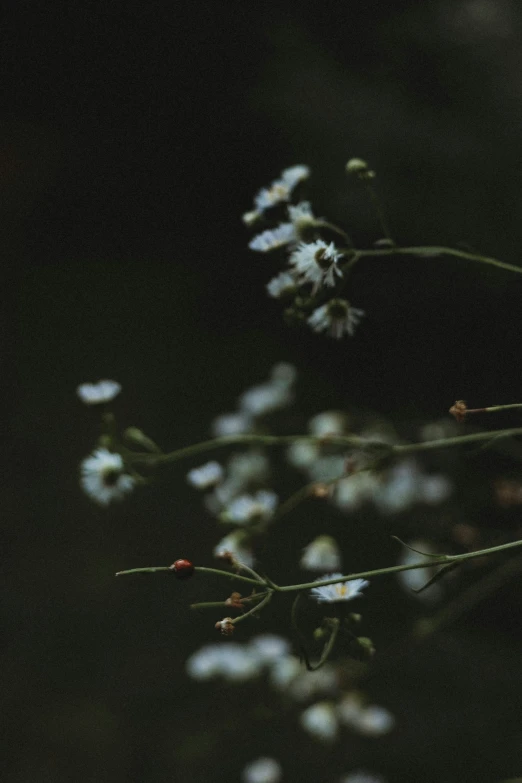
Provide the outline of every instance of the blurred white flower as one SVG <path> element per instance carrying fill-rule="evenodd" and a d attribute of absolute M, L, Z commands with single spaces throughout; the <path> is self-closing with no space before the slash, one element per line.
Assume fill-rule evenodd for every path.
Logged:
<path fill-rule="evenodd" d="M 395 718 L 388 710 L 380 706 L 370 705 L 362 710 L 358 720 L 352 725 L 362 734 L 368 736 L 381 736 L 391 731 L 395 724 Z"/>
<path fill-rule="evenodd" d="M 334 494 L 334 501 L 336 506 L 343 511 L 352 511 L 357 509 L 366 502 L 374 497 L 375 493 L 378 492 L 380 485 L 379 477 L 374 473 L 370 471 L 360 471 L 346 477 L 336 483 Z"/>
<path fill-rule="evenodd" d="M 323 283 L 330 287 L 335 285 L 335 276 L 342 277 L 342 273 L 338 266 L 338 262 L 342 255 L 337 252 L 333 243 L 327 245 L 322 239 L 311 243 L 301 243 L 292 253 L 289 258 L 290 265 L 294 267 L 294 271 L 302 283 L 309 282 L 313 284 L 315 292 Z"/>
<path fill-rule="evenodd" d="M 441 503 L 448 498 L 452 490 L 452 485 L 449 479 L 445 476 L 438 474 L 432 474 L 422 477 L 419 489 L 419 500 L 430 505 L 435 505 Z"/>
<path fill-rule="evenodd" d="M 280 384 L 270 382 L 252 387 L 246 391 L 240 396 L 239 401 L 240 409 L 248 415 L 255 417 L 265 415 L 289 406 L 293 401 L 293 394 L 290 389 Z"/>
<path fill-rule="evenodd" d="M 289 686 L 302 671 L 302 665 L 297 657 L 290 655 L 278 659 L 270 666 L 269 679 L 271 686 L 277 690 L 286 690 Z"/>
<path fill-rule="evenodd" d="M 296 165 L 286 169 L 281 174 L 280 179 L 273 181 L 268 188 L 262 188 L 255 196 L 254 203 L 257 211 L 261 212 L 275 205 L 284 201 L 288 201 L 292 191 L 299 182 L 309 177 L 310 173 L 309 167 L 304 165 Z"/>
<path fill-rule="evenodd" d="M 114 501 L 120 501 L 134 489 L 135 481 L 133 477 L 125 473 L 123 460 L 120 454 L 113 453 L 104 448 L 99 448 L 81 462 L 80 467 L 81 476 L 80 483 L 85 493 L 93 500 L 101 505 L 107 505 Z"/>
<path fill-rule="evenodd" d="M 243 783 L 279 783 L 282 775 L 282 768 L 278 761 L 272 758 L 266 757 L 262 757 L 251 762 L 245 766 L 242 772 L 242 779 Z"/>
<path fill-rule="evenodd" d="M 272 634 L 263 634 L 252 638 L 249 644 L 250 647 L 263 665 L 271 665 L 280 660 L 288 656 L 290 645 L 288 641 L 282 637 Z"/>
<path fill-rule="evenodd" d="M 338 723 L 334 706 L 331 702 L 323 701 L 315 704 L 306 709 L 300 716 L 300 722 L 302 727 L 311 735 L 324 742 L 332 742 L 337 738 L 338 732 Z"/>
<path fill-rule="evenodd" d="M 317 537 L 304 548 L 300 563 L 301 568 L 313 571 L 335 571 L 341 567 L 341 556 L 339 548 L 334 538 L 326 535 L 322 535 Z"/>
<path fill-rule="evenodd" d="M 86 383 L 82 384 L 77 387 L 77 395 L 84 404 L 89 405 L 95 405 L 109 402 L 115 398 L 121 391 L 122 387 L 118 382 L 106 379 L 101 380 L 96 383 Z"/>
<path fill-rule="evenodd" d="M 226 536 L 214 547 L 213 552 L 214 557 L 221 558 L 231 554 L 233 559 L 249 567 L 253 566 L 254 560 L 253 553 L 251 549 L 243 544 L 244 537 L 241 531 L 235 531 Z"/>
<path fill-rule="evenodd" d="M 188 483 L 197 488 L 204 489 L 214 486 L 222 480 L 224 474 L 224 470 L 221 464 L 216 461 L 210 461 L 199 467 L 190 470 L 187 475 L 187 479 Z"/>
<path fill-rule="evenodd" d="M 244 412 L 236 412 L 218 415 L 213 421 L 211 427 L 212 434 L 216 437 L 227 436 L 232 436 L 238 434 L 246 434 L 252 432 L 253 424 L 250 416 Z"/>
<path fill-rule="evenodd" d="M 344 582 L 311 588 L 311 596 L 319 602 L 334 602 L 351 600 L 358 597 L 362 597 L 362 590 L 369 585 L 369 581 L 362 579 L 355 579 Z M 324 574 L 318 581 L 343 577 L 341 573 Z"/>
<path fill-rule="evenodd" d="M 267 490 L 260 490 L 253 495 L 244 494 L 232 500 L 223 513 L 223 520 L 237 524 L 246 524 L 256 521 L 266 520 L 272 517 L 278 502 L 278 497 L 274 492 Z"/>
<path fill-rule="evenodd" d="M 297 676 L 289 684 L 287 690 L 288 694 L 296 701 L 304 702 L 316 697 L 329 695 L 333 696 L 337 693 L 339 686 L 339 680 L 337 668 L 334 664 L 327 663 L 320 668 L 314 671 L 308 671 L 301 665 Z"/>
<path fill-rule="evenodd" d="M 339 340 L 344 334 L 353 335 L 356 327 L 364 314 L 364 311 L 353 307 L 345 299 L 332 299 L 326 304 L 316 309 L 307 320 L 308 323 L 314 331 L 321 332 L 325 331 L 332 337 Z"/>
<path fill-rule="evenodd" d="M 314 442 L 298 440 L 291 443 L 287 451 L 287 458 L 290 464 L 298 468 L 309 468 L 319 456 L 319 448 Z"/>
<path fill-rule="evenodd" d="M 381 776 L 362 770 L 357 770 L 345 776 L 341 779 L 340 783 L 386 783 L 385 779 Z"/>
<path fill-rule="evenodd" d="M 258 677 L 262 669 L 258 656 L 245 646 L 232 642 L 206 645 L 189 657 L 186 664 L 187 673 L 194 679 L 203 681 L 221 677 L 227 681 L 234 683 L 244 682 Z"/>
<path fill-rule="evenodd" d="M 326 437 L 329 435 L 341 435 L 345 433 L 347 424 L 347 418 L 346 414 L 340 411 L 325 411 L 314 416 L 308 423 L 308 429 L 311 434 L 320 438 Z"/>
<path fill-rule="evenodd" d="M 310 202 L 304 201 L 294 206 L 289 204 L 288 209 L 288 215 L 297 235 L 298 235 L 306 228 L 316 223 L 316 219 L 312 211 Z"/>
<path fill-rule="evenodd" d="M 268 252 L 272 250 L 277 249 L 286 245 L 296 243 L 298 238 L 292 223 L 283 223 L 273 229 L 268 229 L 253 237 L 247 246 L 252 250 L 259 252 Z"/>
<path fill-rule="evenodd" d="M 294 365 L 288 362 L 281 361 L 277 363 L 272 367 L 270 375 L 271 380 L 273 383 L 288 387 L 295 383 L 297 376 L 297 371 Z"/>
<path fill-rule="evenodd" d="M 288 272 L 285 271 L 270 280 L 266 287 L 268 294 L 273 298 L 278 298 L 293 293 L 296 289 L 296 282 L 294 277 Z"/>

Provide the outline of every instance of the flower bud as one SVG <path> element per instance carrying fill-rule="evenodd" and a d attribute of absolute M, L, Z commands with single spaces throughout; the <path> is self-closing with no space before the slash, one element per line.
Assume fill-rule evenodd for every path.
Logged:
<path fill-rule="evenodd" d="M 369 169 L 367 162 L 359 158 L 351 158 L 346 165 L 346 172 L 350 175 L 358 177 L 360 179 L 370 179 L 375 177 L 375 172 Z"/>

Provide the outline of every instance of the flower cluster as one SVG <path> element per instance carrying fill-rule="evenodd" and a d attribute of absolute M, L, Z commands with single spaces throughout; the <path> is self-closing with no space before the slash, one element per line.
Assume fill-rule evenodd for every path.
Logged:
<path fill-rule="evenodd" d="M 280 178 L 261 190 L 254 199 L 255 209 L 243 215 L 243 221 L 248 225 L 256 224 L 262 220 L 272 220 L 279 213 L 279 222 L 265 229 L 250 240 L 249 247 L 253 252 L 262 253 L 283 250 L 287 253 L 287 266 L 267 283 L 267 293 L 273 298 L 289 301 L 286 313 L 288 320 L 297 323 L 307 323 L 312 330 L 325 333 L 338 339 L 345 335 L 353 335 L 355 329 L 364 314 L 363 310 L 353 307 L 348 300 L 337 295 L 346 282 L 343 264 L 348 263 L 353 254 L 348 238 L 343 232 L 321 218 L 315 217 L 310 202 L 301 200 L 295 204 L 289 203 L 294 190 L 299 183 L 308 178 L 310 172 L 307 166 L 297 165 L 283 171 Z M 341 235 L 345 247 L 338 247 L 330 236 L 333 232 L 337 241 Z"/>

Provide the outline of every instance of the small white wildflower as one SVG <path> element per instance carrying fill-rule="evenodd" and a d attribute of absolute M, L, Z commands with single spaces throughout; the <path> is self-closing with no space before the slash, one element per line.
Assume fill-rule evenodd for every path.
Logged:
<path fill-rule="evenodd" d="M 381 736 L 391 731 L 395 724 L 395 717 L 386 709 L 379 706 L 368 706 L 362 710 L 357 721 L 353 724 L 355 729 L 365 736 Z"/>
<path fill-rule="evenodd" d="M 251 639 L 249 646 L 263 665 L 272 665 L 277 661 L 288 656 L 290 645 L 288 640 L 274 634 L 262 634 Z"/>
<path fill-rule="evenodd" d="M 284 223 L 273 229 L 268 229 L 252 238 L 248 245 L 250 249 L 259 252 L 266 252 L 297 242 L 297 235 L 292 223 Z"/>
<path fill-rule="evenodd" d="M 282 775 L 282 768 L 278 761 L 272 758 L 266 757 L 261 757 L 246 765 L 243 770 L 241 778 L 243 783 L 279 783 Z"/>
<path fill-rule="evenodd" d="M 211 427 L 212 434 L 217 437 L 230 435 L 243 434 L 251 432 L 253 428 L 253 424 L 250 416 L 243 412 L 221 414 L 213 420 Z"/>
<path fill-rule="evenodd" d="M 359 720 L 364 708 L 362 699 L 359 693 L 355 692 L 345 694 L 337 705 L 337 714 L 343 724 L 349 727 L 353 727 Z"/>
<path fill-rule="evenodd" d="M 117 381 L 107 380 L 101 380 L 96 383 L 86 383 L 82 384 L 77 387 L 77 395 L 84 404 L 89 405 L 95 405 L 109 402 L 115 398 L 121 391 L 122 387 Z"/>
<path fill-rule="evenodd" d="M 314 671 L 303 670 L 302 665 L 297 677 L 290 682 L 288 688 L 288 694 L 295 700 L 301 702 L 305 702 L 313 698 L 321 696 L 335 696 L 339 688 L 339 677 L 337 667 L 332 664 L 327 663 L 320 668 Z"/>
<path fill-rule="evenodd" d="M 186 662 L 186 671 L 191 678 L 202 681 L 210 680 L 221 674 L 222 666 L 222 656 L 220 651 L 221 645 L 206 645 L 198 650 L 190 656 Z"/>
<path fill-rule="evenodd" d="M 234 499 L 228 506 L 223 515 L 225 521 L 237 524 L 248 524 L 252 522 L 266 520 L 272 517 L 278 502 L 278 497 L 274 492 L 266 490 L 260 490 L 253 495 L 244 494 Z"/>
<path fill-rule="evenodd" d="M 345 433 L 347 424 L 347 417 L 345 413 L 338 411 L 325 411 L 314 416 L 308 423 L 308 429 L 311 434 L 320 438 L 326 437 L 330 435 L 341 435 Z"/>
<path fill-rule="evenodd" d="M 272 382 L 283 386 L 288 387 L 295 383 L 297 376 L 297 370 L 291 363 L 282 361 L 275 364 L 272 368 L 270 376 Z"/>
<path fill-rule="evenodd" d="M 289 204 L 288 209 L 288 216 L 297 234 L 299 234 L 305 229 L 310 226 L 314 226 L 317 221 L 311 209 L 311 205 L 308 201 L 303 201 L 294 206 Z"/>
<path fill-rule="evenodd" d="M 362 597 L 362 590 L 368 586 L 369 582 L 363 579 L 355 579 L 340 583 L 315 587 L 311 589 L 311 595 L 319 602 L 334 602 L 351 600 L 358 597 Z M 337 573 L 326 574 L 316 581 L 321 581 L 330 579 L 341 578 L 343 574 Z"/>
<path fill-rule="evenodd" d="M 280 179 L 274 180 L 268 188 L 262 188 L 256 195 L 254 201 L 256 209 L 261 212 L 284 201 L 288 201 L 292 191 L 298 183 L 309 176 L 310 172 L 309 167 L 302 165 L 298 165 L 285 169 L 282 173 Z"/>
<path fill-rule="evenodd" d="M 286 454 L 288 462 L 296 468 L 308 468 L 319 458 L 319 451 L 318 447 L 315 443 L 308 441 L 294 441 L 289 447 Z"/>
<path fill-rule="evenodd" d="M 254 560 L 253 553 L 251 549 L 243 544 L 244 537 L 241 535 L 241 531 L 233 532 L 226 536 L 214 547 L 213 552 L 214 557 L 221 558 L 231 555 L 234 560 L 249 567 L 253 566 Z"/>
<path fill-rule="evenodd" d="M 251 482 L 262 482 L 268 477 L 270 470 L 270 463 L 266 456 L 260 452 L 253 450 L 251 451 L 238 453 L 231 456 L 227 464 L 227 473 L 229 479 L 242 488 Z"/>
<path fill-rule="evenodd" d="M 326 482 L 337 479 L 344 475 L 345 471 L 345 458 L 341 455 L 328 455 L 324 456 L 319 456 L 308 468 L 309 475 L 312 480 L 318 482 Z"/>
<path fill-rule="evenodd" d="M 332 703 L 327 701 L 323 701 L 315 704 L 306 709 L 300 716 L 300 722 L 303 728 L 311 735 L 324 742 L 332 742 L 337 738 L 338 732 L 338 723 L 334 707 Z"/>
<path fill-rule="evenodd" d="M 270 668 L 269 679 L 271 686 L 277 690 L 286 690 L 289 686 L 298 676 L 302 670 L 301 664 L 298 658 L 292 655 L 288 655 L 273 662 Z"/>
<path fill-rule="evenodd" d="M 301 568 L 313 571 L 333 571 L 341 567 L 341 557 L 339 548 L 336 542 L 331 536 L 322 535 L 315 538 L 308 546 L 304 548 L 300 563 Z"/>
<path fill-rule="evenodd" d="M 363 770 L 358 770 L 349 774 L 341 779 L 340 783 L 386 783 L 385 779 L 382 776 L 367 772 Z"/>
<path fill-rule="evenodd" d="M 316 309 L 307 320 L 308 323 L 314 331 L 319 332 L 325 331 L 331 336 L 339 340 L 345 333 L 351 336 L 354 334 L 355 328 L 364 314 L 363 310 L 352 307 L 349 302 L 343 299 L 333 299 L 326 304 Z"/>
<path fill-rule="evenodd" d="M 438 474 L 431 474 L 421 478 L 419 490 L 419 499 L 423 502 L 430 505 L 435 505 L 441 503 L 448 498 L 451 493 L 452 487 L 450 480 L 445 476 Z"/>
<path fill-rule="evenodd" d="M 279 298 L 294 293 L 296 289 L 296 281 L 290 272 L 281 272 L 280 274 L 270 280 L 266 286 L 268 294 L 273 298 Z"/>
<path fill-rule="evenodd" d="M 239 404 L 242 411 L 248 415 L 255 417 L 265 415 L 289 406 L 293 401 L 293 395 L 289 389 L 279 384 L 275 384 L 271 382 L 252 387 L 244 392 L 239 399 Z"/>
<path fill-rule="evenodd" d="M 346 477 L 337 482 L 335 487 L 334 498 L 335 505 L 342 511 L 350 511 L 355 510 L 368 501 L 380 490 L 380 482 L 378 476 L 369 471 L 361 471 Z"/>
<path fill-rule="evenodd" d="M 310 168 L 306 165 L 298 164 L 284 169 L 281 175 L 282 180 L 292 191 L 298 183 L 310 176 Z"/>
<path fill-rule="evenodd" d="M 405 548 L 402 555 L 399 560 L 399 565 L 410 565 L 425 562 L 427 567 L 422 568 L 407 570 L 397 574 L 399 582 L 404 589 L 412 596 L 423 602 L 430 603 L 434 603 L 442 598 L 443 592 L 440 582 L 431 585 L 420 593 L 414 592 L 420 589 L 434 576 L 437 569 L 433 569 L 430 565 L 430 559 L 429 555 L 434 553 L 434 549 L 430 542 L 423 540 L 414 540 L 407 543 L 412 549 Z M 419 553 L 426 552 L 426 556 Z M 411 551 L 415 549 L 420 552 Z"/>
<path fill-rule="evenodd" d="M 214 486 L 222 480 L 224 473 L 223 466 L 216 461 L 210 461 L 199 467 L 190 470 L 187 475 L 187 479 L 188 483 L 197 488 L 204 489 Z"/>
<path fill-rule="evenodd" d="M 337 252 L 333 243 L 327 244 L 321 239 L 311 243 L 301 243 L 294 252 L 290 255 L 289 262 L 294 269 L 301 282 L 309 282 L 314 284 L 314 293 L 323 283 L 330 287 L 335 285 L 335 276 L 342 277 L 342 273 L 338 266 L 338 261 L 343 255 Z"/>
<path fill-rule="evenodd" d="M 134 489 L 135 482 L 133 477 L 124 472 L 124 464 L 120 454 L 113 453 L 104 448 L 99 448 L 81 462 L 80 468 L 81 474 L 80 483 L 85 493 L 98 504 L 106 506 L 113 501 L 120 501 Z"/>
<path fill-rule="evenodd" d="M 196 680 L 205 681 L 219 677 L 231 682 L 244 682 L 258 677 L 261 673 L 261 667 L 256 657 L 247 649 L 243 646 L 232 642 L 233 643 L 206 645 L 191 655 L 186 663 L 186 669 L 189 676 Z"/>

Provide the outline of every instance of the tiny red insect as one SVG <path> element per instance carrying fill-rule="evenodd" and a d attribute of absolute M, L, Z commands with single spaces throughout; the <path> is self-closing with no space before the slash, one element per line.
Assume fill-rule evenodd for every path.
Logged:
<path fill-rule="evenodd" d="M 186 559 L 178 559 L 169 567 L 174 571 L 176 578 L 181 579 L 186 579 L 190 578 L 193 574 L 195 569 L 193 563 Z"/>

